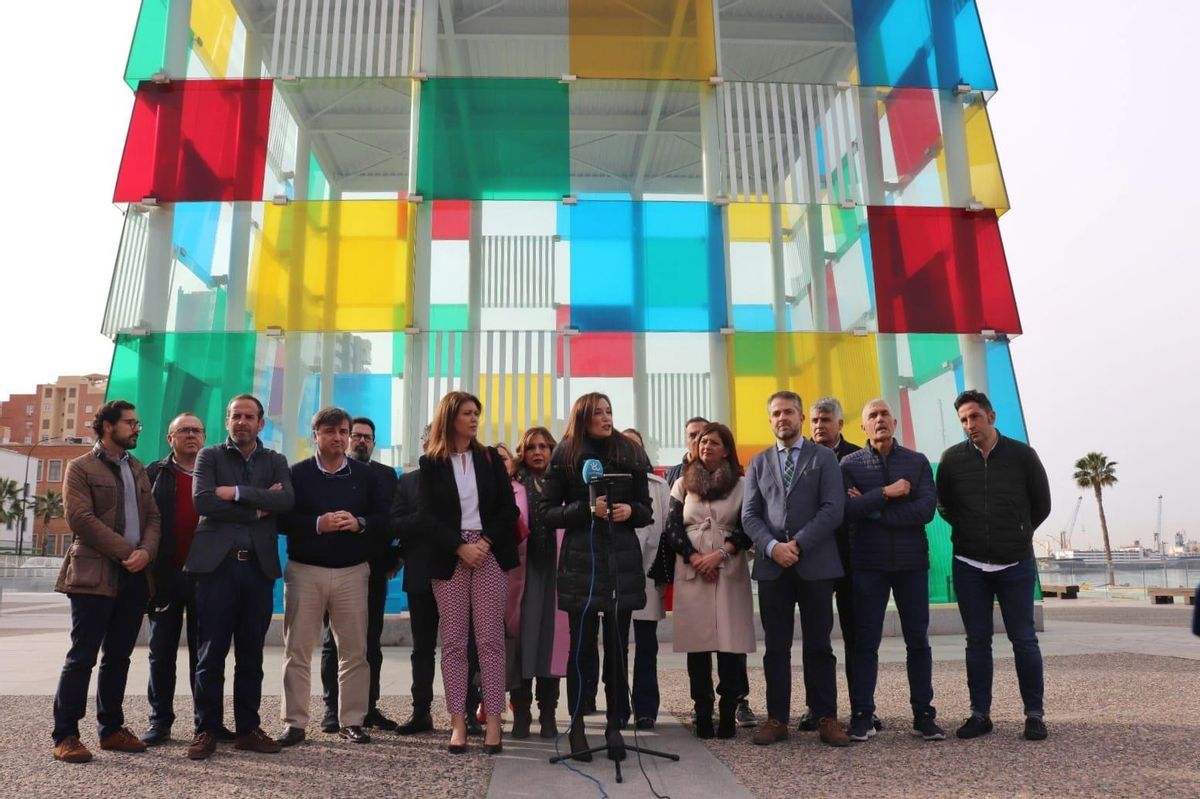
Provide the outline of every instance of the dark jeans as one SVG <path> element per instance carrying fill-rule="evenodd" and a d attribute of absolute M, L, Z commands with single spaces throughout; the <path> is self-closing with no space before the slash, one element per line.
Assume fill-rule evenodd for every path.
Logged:
<path fill-rule="evenodd" d="M 131 574 L 120 570 L 118 594 L 114 597 L 71 593 L 71 646 L 64 661 L 53 705 L 54 727 L 52 734 L 55 745 L 71 736 L 79 736 L 79 722 L 85 714 L 88 688 L 98 655 L 103 651 L 97 682 L 96 713 L 99 738 L 108 737 L 124 726 L 123 704 L 131 655 L 137 640 L 148 599 L 146 579 L 143 573 Z"/>
<path fill-rule="evenodd" d="M 185 629 L 189 664 L 188 683 L 194 701 L 195 693 L 195 676 L 198 652 L 196 612 L 190 577 L 186 575 L 179 578 L 182 584 L 178 600 L 161 609 L 149 613 L 149 678 L 147 692 L 150 707 L 149 726 L 170 728 L 176 719 L 173 704 L 177 682 L 177 652 Z M 198 724 L 198 717 L 193 708 L 193 728 Z"/>
<path fill-rule="evenodd" d="M 932 656 L 928 638 L 929 613 L 928 570 L 884 571 L 859 569 L 853 572 L 854 600 L 857 624 L 855 648 L 852 653 L 855 682 L 851 683 L 850 696 L 852 713 L 873 715 L 876 709 L 874 698 L 878 675 L 878 654 L 889 595 L 894 595 L 906 647 L 906 662 L 911 706 L 914 716 L 936 717 L 936 712 L 932 705 Z"/>
<path fill-rule="evenodd" d="M 410 659 L 412 674 L 411 690 L 413 701 L 413 716 L 429 715 L 433 699 L 433 687 L 435 672 L 435 658 L 439 626 L 439 613 L 432 591 L 408 593 L 410 621 L 413 643 Z M 473 679 L 468 684 L 466 709 L 469 714 L 480 705 L 479 690 Z M 479 668 L 474 646 L 474 636 L 470 635 L 468 650 L 469 673 L 473 675 Z"/>
<path fill-rule="evenodd" d="M 580 694 L 580 670 L 578 664 L 587 662 L 589 655 L 596 658 L 598 635 L 602 626 L 604 638 L 603 675 L 605 690 L 607 717 L 610 724 L 629 718 L 629 697 L 622 675 L 629 673 L 626 655 L 632 611 L 622 610 L 617 613 L 591 611 L 586 614 L 575 612 L 569 613 L 570 645 L 567 670 L 568 709 L 573 719 L 576 715 Z"/>
<path fill-rule="evenodd" d="M 798 605 L 803 641 L 802 649 L 804 684 L 812 713 L 819 718 L 837 718 L 836 659 L 833 653 L 830 638 L 833 622 L 832 599 L 834 580 L 801 580 L 793 569 L 788 569 L 777 579 L 759 581 L 758 590 L 760 616 L 764 629 L 765 649 L 763 658 L 768 717 L 784 724 L 789 723 L 792 691 L 791 652 L 794 635 L 795 610 Z"/>
<path fill-rule="evenodd" d="M 233 689 L 235 732 L 239 735 L 248 734 L 260 726 L 259 708 L 261 703 L 263 647 L 273 610 L 273 580 L 266 578 L 254 560 L 242 561 L 226 559 L 211 572 L 198 575 L 195 584 L 195 605 L 197 612 L 197 637 L 199 645 L 195 684 L 195 698 L 199 730 L 217 734 L 222 727 L 225 660 L 232 642 L 235 654 Z"/>
<path fill-rule="evenodd" d="M 633 668 L 632 694 L 633 714 L 635 719 L 648 718 L 656 721 L 660 703 L 660 696 L 657 671 L 658 642 L 657 635 L 658 620 L 632 620 L 635 650 Z"/>
<path fill-rule="evenodd" d="M 712 678 L 712 652 L 688 652 L 686 660 L 691 699 L 698 707 L 711 709 L 714 701 L 714 694 Z M 729 703 L 734 704 L 743 698 L 741 694 L 745 655 L 741 653 L 716 652 L 717 668 L 719 682 L 716 687 L 716 695 L 721 697 L 722 704 Z"/>
<path fill-rule="evenodd" d="M 993 635 L 993 599 L 998 600 L 1007 635 L 1013 647 L 1015 665 L 1026 716 L 1042 717 L 1044 692 L 1043 661 L 1034 625 L 1034 593 L 1036 578 L 1036 560 L 1030 558 L 1006 569 L 989 573 L 954 558 L 953 563 L 953 579 L 960 612 L 966 634 L 966 663 L 968 687 L 973 715 L 990 716 L 993 676 L 992 639 Z"/>
<path fill-rule="evenodd" d="M 380 677 L 383 658 L 381 644 L 388 583 L 386 571 L 372 566 L 368 581 L 366 644 L 366 657 L 370 670 L 370 679 L 367 712 L 375 711 L 380 693 Z M 336 714 L 338 699 L 338 654 L 336 644 L 326 614 L 322 636 L 321 668 L 322 696 L 326 709 Z"/>
<path fill-rule="evenodd" d="M 853 573 L 847 570 L 847 574 L 835 581 L 834 593 L 839 625 L 843 641 L 843 663 L 847 684 L 851 689 L 854 684 L 854 668 L 852 655 L 854 650 L 856 635 L 856 619 L 853 580 Z"/>

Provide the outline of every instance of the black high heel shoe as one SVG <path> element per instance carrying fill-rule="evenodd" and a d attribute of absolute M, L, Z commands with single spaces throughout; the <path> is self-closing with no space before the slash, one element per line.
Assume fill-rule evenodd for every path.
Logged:
<path fill-rule="evenodd" d="M 490 755 L 500 754 L 503 750 L 503 729 L 500 732 L 500 738 L 498 742 L 493 744 L 485 741 L 484 746 L 485 752 Z"/>
<path fill-rule="evenodd" d="M 466 751 L 466 737 L 465 732 L 463 737 L 464 743 L 454 743 L 453 741 L 454 731 L 452 727 L 451 734 L 451 741 L 447 746 L 448 753 L 456 755 L 464 754 Z"/>

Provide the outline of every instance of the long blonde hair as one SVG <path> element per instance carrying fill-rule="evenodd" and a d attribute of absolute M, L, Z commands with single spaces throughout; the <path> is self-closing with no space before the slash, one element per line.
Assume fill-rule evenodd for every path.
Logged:
<path fill-rule="evenodd" d="M 432 461 L 448 461 L 453 453 L 454 427 L 455 421 L 463 405 L 468 402 L 474 403 L 482 414 L 482 405 L 479 399 L 470 393 L 459 391 L 451 391 L 442 397 L 437 406 L 430 429 L 425 454 Z M 469 446 L 474 452 L 482 454 L 485 450 L 476 438 L 473 438 Z"/>
<path fill-rule="evenodd" d="M 515 478 L 525 470 L 524 463 L 524 452 L 533 442 L 536 437 L 541 437 L 545 439 L 551 451 L 553 451 L 557 443 L 550 431 L 546 427 L 534 426 L 524 431 L 517 443 L 515 455 L 510 468 L 510 476 Z"/>

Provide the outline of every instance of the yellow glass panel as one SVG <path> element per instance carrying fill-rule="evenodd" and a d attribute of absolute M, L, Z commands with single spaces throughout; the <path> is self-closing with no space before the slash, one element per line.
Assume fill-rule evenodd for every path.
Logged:
<path fill-rule="evenodd" d="M 238 15 L 230 0 L 193 0 L 190 23 L 195 39 L 192 47 L 213 79 L 223 79 L 227 76 L 235 29 L 238 23 Z"/>
<path fill-rule="evenodd" d="M 395 201 L 316 201 L 264 206 L 263 232 L 256 250 L 251 279 L 250 300 L 256 330 L 278 325 L 288 331 L 397 331 L 409 325 L 413 253 L 414 205 Z"/>
<path fill-rule="evenodd" d="M 553 423 L 553 409 L 551 399 L 553 376 L 548 374 L 493 374 L 480 376 L 478 395 L 484 406 L 483 417 L 479 435 L 489 443 L 501 442 L 507 444 L 514 453 L 517 442 L 513 433 L 513 420 L 517 420 L 517 433 L 535 425 L 551 428 Z"/>
<path fill-rule="evenodd" d="M 978 98 L 964 110 L 964 123 L 970 169 L 972 190 L 976 199 L 988 208 L 1007 209 L 1009 205 L 993 135 L 983 98 Z"/>
<path fill-rule="evenodd" d="M 847 420 L 843 433 L 848 440 L 861 444 L 866 440 L 857 421 L 858 410 L 881 393 L 875 335 L 804 333 L 744 333 L 734 335 L 729 350 L 729 366 L 733 387 L 731 401 L 734 430 L 740 457 L 749 458 L 775 441 L 767 418 L 767 399 L 778 390 L 791 390 L 800 395 L 806 407 L 819 397 L 832 395 L 842 401 Z"/>
<path fill-rule="evenodd" d="M 771 214 L 769 205 L 760 203 L 733 203 L 728 206 L 729 235 L 731 241 L 748 242 L 769 242 L 771 237 Z"/>
<path fill-rule="evenodd" d="M 608 78 L 706 80 L 716 74 L 716 49 L 711 0 L 569 0 L 569 44 L 571 73 L 583 78 Z"/>

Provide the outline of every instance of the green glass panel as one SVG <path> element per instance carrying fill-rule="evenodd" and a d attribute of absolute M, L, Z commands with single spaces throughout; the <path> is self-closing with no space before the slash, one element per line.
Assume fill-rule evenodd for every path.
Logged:
<path fill-rule="evenodd" d="M 174 416 L 186 410 L 196 413 L 204 422 L 209 444 L 222 440 L 224 428 L 224 410 L 229 398 L 253 387 L 256 339 L 255 333 L 201 333 L 153 334 L 141 337 L 118 335 L 109 381 L 107 399 L 124 399 L 133 403 L 143 424 L 135 456 L 146 463 L 164 456 L 168 449 L 166 438 L 167 425 Z"/>
<path fill-rule="evenodd" d="M 124 75 L 125 82 L 135 92 L 140 81 L 149 79 L 156 73 L 162 70 L 166 46 L 169 0 L 142 0 Z M 188 56 L 190 60 L 193 34 L 189 32 Z"/>
<path fill-rule="evenodd" d="M 918 387 L 931 379 L 953 368 L 960 357 L 957 335 L 933 334 L 910 334 L 907 336 L 913 372 L 912 377 Z"/>
<path fill-rule="evenodd" d="M 748 333 L 732 336 L 733 352 L 733 361 L 737 375 L 771 376 L 776 373 L 778 337 L 772 333 Z"/>
<path fill-rule="evenodd" d="M 329 199 L 329 184 L 327 178 L 318 161 L 314 153 L 310 157 L 308 191 L 307 199 L 320 201 Z"/>
<path fill-rule="evenodd" d="M 428 199 L 556 199 L 570 193 L 569 124 L 568 86 L 555 80 L 508 79 L 434 78 L 421 84 L 421 94 L 417 184 L 418 193 Z"/>
<path fill-rule="evenodd" d="M 430 337 L 428 356 L 429 376 L 461 376 L 461 355 L 465 343 L 463 333 L 457 332 L 448 336 Z M 430 308 L 430 329 L 434 331 L 462 331 L 468 328 L 468 306 L 464 304 L 432 304 Z M 439 352 L 438 340 L 442 344 Z"/>

